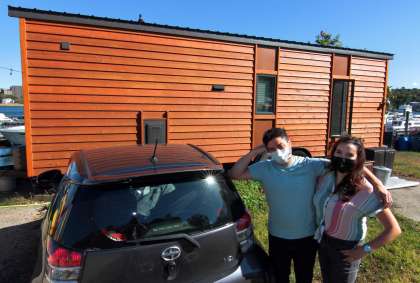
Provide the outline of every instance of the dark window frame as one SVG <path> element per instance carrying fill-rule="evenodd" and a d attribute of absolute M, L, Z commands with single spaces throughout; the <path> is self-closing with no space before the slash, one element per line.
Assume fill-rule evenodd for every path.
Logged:
<path fill-rule="evenodd" d="M 257 74 L 256 76 L 256 80 L 255 107 L 255 114 L 258 115 L 275 115 L 276 113 L 277 101 L 277 77 L 274 75 L 261 74 Z M 260 78 L 265 78 L 272 79 L 273 83 L 273 87 L 272 98 L 273 99 L 272 104 L 272 111 L 270 112 L 262 112 L 258 110 L 258 102 L 257 98 L 258 94 L 258 83 Z"/>
<path fill-rule="evenodd" d="M 332 82 L 331 101 L 330 108 L 331 106 L 329 118 L 330 127 L 329 131 L 330 137 L 338 137 L 345 133 L 351 134 L 352 126 L 353 105 L 354 97 L 355 81 L 346 79 L 334 79 Z M 334 92 L 336 83 L 344 83 L 343 88 L 343 93 L 346 87 L 348 90 L 345 99 L 346 104 L 343 105 L 344 96 L 342 94 L 341 109 L 341 114 L 340 112 L 341 119 L 340 128 L 339 132 L 333 132 L 333 128 L 334 110 L 335 110 L 334 105 L 334 99 L 335 97 Z M 343 109 L 345 111 L 345 115 L 343 115 Z M 345 82 L 347 84 L 347 88 L 346 86 Z M 343 107 L 347 107 L 344 109 Z M 344 117 L 344 122 L 343 120 Z M 343 128 L 344 125 L 344 130 Z"/>

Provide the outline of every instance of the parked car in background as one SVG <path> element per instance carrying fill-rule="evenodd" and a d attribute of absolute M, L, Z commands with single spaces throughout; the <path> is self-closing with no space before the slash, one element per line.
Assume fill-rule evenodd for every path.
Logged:
<path fill-rule="evenodd" d="M 141 145 L 87 150 L 76 152 L 72 157 L 66 173 L 63 177 L 42 225 L 42 235 L 38 263 L 35 269 L 33 282 L 197 282 L 264 282 L 270 280 L 267 256 L 253 237 L 251 218 L 233 184 L 225 175 L 221 164 L 210 155 L 199 148 L 191 145 L 172 145 Z M 41 180 L 48 173 L 38 176 Z"/>

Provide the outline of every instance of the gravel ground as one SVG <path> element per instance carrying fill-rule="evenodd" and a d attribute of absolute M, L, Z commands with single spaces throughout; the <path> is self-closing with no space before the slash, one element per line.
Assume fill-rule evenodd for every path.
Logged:
<path fill-rule="evenodd" d="M 36 258 L 37 248 L 39 242 L 41 217 L 38 211 L 41 206 L 31 206 L 29 207 L 12 207 L 4 208 L 0 207 L 0 282 L 21 283 L 25 283 L 29 282 L 31 277 Z"/>

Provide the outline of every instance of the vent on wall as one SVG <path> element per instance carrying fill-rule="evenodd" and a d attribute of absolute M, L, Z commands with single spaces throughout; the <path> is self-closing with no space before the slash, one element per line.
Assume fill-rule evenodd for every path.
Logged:
<path fill-rule="evenodd" d="M 164 119 L 154 119 L 152 120 L 144 120 L 144 124 L 145 138 L 144 140 L 145 144 L 153 144 L 157 141 L 160 145 L 166 143 L 166 120 Z"/>
<path fill-rule="evenodd" d="M 225 87 L 224 85 L 212 85 L 212 91 L 224 91 Z"/>
<path fill-rule="evenodd" d="M 70 50 L 70 43 L 68 42 L 60 42 L 60 50 Z"/>

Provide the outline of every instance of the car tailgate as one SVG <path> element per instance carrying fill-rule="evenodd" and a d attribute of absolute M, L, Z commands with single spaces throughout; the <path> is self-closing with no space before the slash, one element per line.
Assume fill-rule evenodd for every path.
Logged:
<path fill-rule="evenodd" d="M 145 282 L 178 282 L 197 282 L 202 281 L 213 282 L 233 272 L 239 266 L 239 247 L 234 224 L 228 224 L 217 229 L 192 236 L 199 246 L 194 246 L 191 242 L 181 238 L 164 241 L 159 241 L 122 248 L 106 250 L 88 251 L 86 254 L 81 278 L 81 282 L 134 282 L 138 281 Z M 178 258 L 171 260 L 163 259 L 163 252 L 176 246 L 181 252 Z M 172 254 L 167 253 L 167 259 Z"/>

